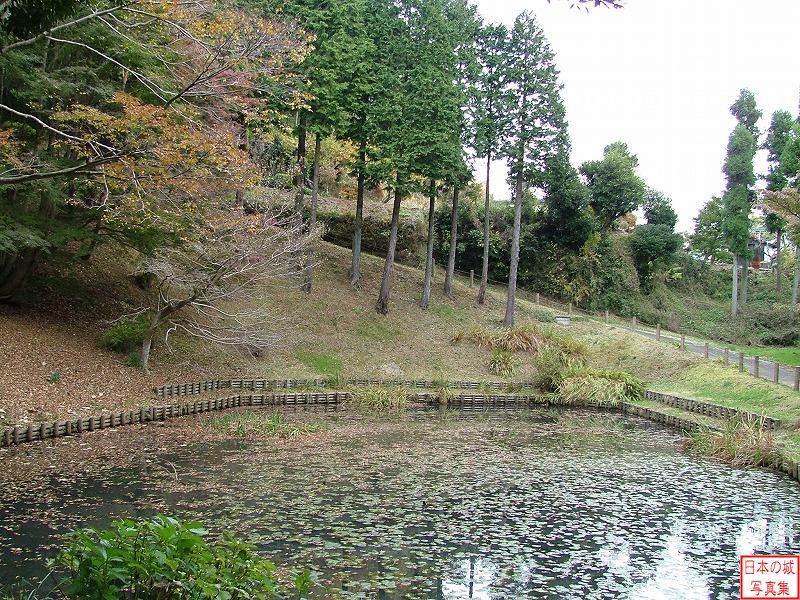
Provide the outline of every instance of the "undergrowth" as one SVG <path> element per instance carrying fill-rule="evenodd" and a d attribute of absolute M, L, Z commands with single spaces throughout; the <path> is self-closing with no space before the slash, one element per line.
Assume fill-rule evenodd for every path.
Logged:
<path fill-rule="evenodd" d="M 395 412 L 405 410 L 408 404 L 408 393 L 403 387 L 357 387 L 351 390 L 349 404 L 356 409 L 378 412 Z"/>
<path fill-rule="evenodd" d="M 240 438 L 260 438 L 275 437 L 285 439 L 291 439 L 302 435 L 319 432 L 327 428 L 326 424 L 322 422 L 289 422 L 283 414 L 278 411 L 266 414 L 262 411 L 248 411 L 246 412 L 232 412 L 211 419 L 211 425 L 217 429 Z"/>
<path fill-rule="evenodd" d="M 778 467 L 781 462 L 781 456 L 771 430 L 764 428 L 764 417 L 752 417 L 743 415 L 726 421 L 721 430 L 715 430 L 708 427 L 704 427 L 690 434 L 686 442 L 686 450 L 694 454 L 715 458 L 737 467 Z"/>

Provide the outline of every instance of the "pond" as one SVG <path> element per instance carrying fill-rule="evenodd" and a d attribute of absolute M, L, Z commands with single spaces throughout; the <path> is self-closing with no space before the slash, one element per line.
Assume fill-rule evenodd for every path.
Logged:
<path fill-rule="evenodd" d="M 321 414 L 295 413 L 288 418 L 327 420 L 332 428 L 312 440 L 199 443 L 165 451 L 155 458 L 162 468 L 134 467 L 98 469 L 96 477 L 79 485 L 49 485 L 0 504 L 0 580 L 38 573 L 43 550 L 51 549 L 59 534 L 75 526 L 107 525 L 112 518 L 163 513 L 201 520 L 215 529 L 229 529 L 255 541 L 263 553 L 280 564 L 310 566 L 320 578 L 316 598 L 539 598 L 546 597 L 660 599 L 738 598 L 738 554 L 751 552 L 800 553 L 800 485 L 777 473 L 739 470 L 682 454 L 679 434 L 645 421 L 596 412 L 527 410 L 413 411 L 399 418 L 365 418 L 338 411 Z"/>

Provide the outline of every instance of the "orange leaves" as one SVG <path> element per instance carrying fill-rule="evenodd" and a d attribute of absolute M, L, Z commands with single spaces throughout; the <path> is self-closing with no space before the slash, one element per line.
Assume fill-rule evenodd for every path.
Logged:
<path fill-rule="evenodd" d="M 19 157 L 21 147 L 19 143 L 14 137 L 14 130 L 10 128 L 6 129 L 0 129 L 0 164 L 5 164 L 15 168 L 22 167 L 23 164 Z"/>

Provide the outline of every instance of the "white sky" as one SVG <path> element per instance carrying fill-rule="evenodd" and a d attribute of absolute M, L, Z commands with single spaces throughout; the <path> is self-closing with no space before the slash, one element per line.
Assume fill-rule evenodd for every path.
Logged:
<path fill-rule="evenodd" d="M 691 231 L 695 215 L 711 196 L 720 194 L 725 186 L 721 170 L 728 137 L 736 123 L 728 110 L 743 86 L 752 90 L 764 115 L 759 127 L 766 132 L 773 111 L 782 108 L 797 114 L 800 89 L 800 50 L 797 29 L 800 18 L 800 0 L 625 0 L 625 9 L 590 8 L 589 12 L 570 8 L 567 0 L 475 0 L 484 21 L 512 23 L 516 15 L 526 9 L 535 13 L 555 53 L 561 77 L 572 143 L 572 162 L 576 166 L 589 159 L 600 158 L 605 144 L 622 139 L 640 159 L 639 174 L 651 186 L 669 195 L 679 216 L 679 230 Z M 510 195 L 498 162 L 491 191 L 499 200 Z M 766 172 L 763 153 L 756 164 L 757 172 Z M 476 163 L 477 178 L 484 170 Z"/>

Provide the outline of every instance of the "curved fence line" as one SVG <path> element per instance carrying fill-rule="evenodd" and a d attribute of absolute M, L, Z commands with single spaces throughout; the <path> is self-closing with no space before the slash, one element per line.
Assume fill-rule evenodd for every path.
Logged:
<path fill-rule="evenodd" d="M 780 420 L 725 406 L 697 400 L 683 398 L 668 394 L 647 390 L 644 397 L 667 405 L 703 415 L 717 418 L 728 419 L 741 416 L 751 420 L 762 420 L 764 428 L 773 430 L 778 428 L 782 424 Z"/>
<path fill-rule="evenodd" d="M 209 380 L 179 384 L 169 384 L 153 388 L 153 393 L 159 397 L 195 395 L 209 391 L 224 389 L 269 390 L 274 389 L 320 387 L 331 386 L 332 382 L 338 385 L 400 386 L 426 389 L 436 387 L 440 382 L 433 380 L 396 380 L 374 379 L 349 379 L 340 381 L 318 378 L 316 379 L 286 379 L 282 380 L 246 379 Z M 464 381 L 448 381 L 443 383 L 454 389 L 475 390 L 479 389 L 508 391 L 536 389 L 533 383 L 478 382 Z"/>
<path fill-rule="evenodd" d="M 255 394 L 241 394 L 189 403 L 155 406 L 111 413 L 68 421 L 23 425 L 5 429 L 0 437 L 0 448 L 25 443 L 81 434 L 116 427 L 164 421 L 181 417 L 242 407 L 317 405 L 337 405 L 351 399 L 352 395 L 346 391 L 323 393 Z M 447 398 L 447 406 L 480 407 L 549 405 L 563 406 L 546 395 L 476 395 L 464 394 Z M 597 408 L 615 410 L 686 431 L 694 431 L 702 427 L 698 422 L 630 403 L 623 403 L 616 407 L 598 407 L 588 403 L 568 406 Z M 776 470 L 782 471 L 796 480 L 800 480 L 800 463 L 785 460 Z M 441 400 L 437 394 L 409 394 L 410 400 L 433 405 L 441 404 Z M 653 400 L 665 400 L 665 405 L 685 407 L 668 403 L 673 401 L 694 402 L 655 392 L 648 392 Z M 725 407 L 696 402 L 695 406 L 705 405 L 730 410 Z M 710 414 L 695 410 L 701 414 Z"/>

